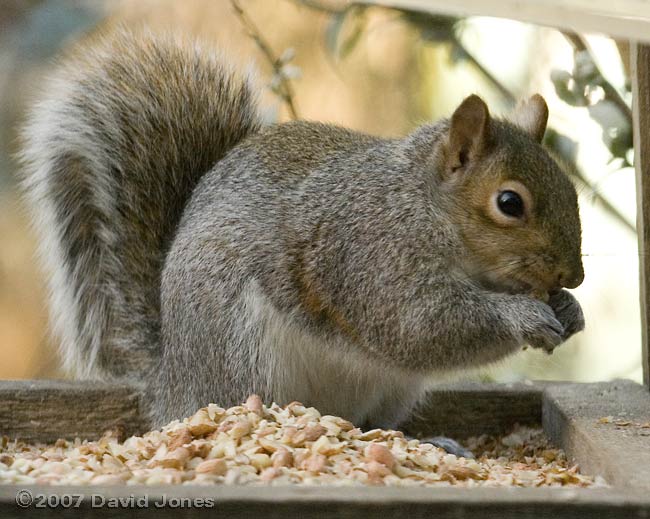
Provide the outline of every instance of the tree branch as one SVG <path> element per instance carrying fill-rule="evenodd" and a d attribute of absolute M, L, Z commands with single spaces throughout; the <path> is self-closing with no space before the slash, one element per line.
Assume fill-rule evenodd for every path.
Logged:
<path fill-rule="evenodd" d="M 596 62 L 590 50 L 581 36 L 577 34 L 569 32 L 562 32 L 563 35 L 573 47 L 575 51 L 586 53 L 589 57 L 597 74 L 601 79 L 599 84 L 603 90 L 606 99 L 613 103 L 628 121 L 631 128 L 632 122 L 632 111 L 619 92 L 606 80 Z"/>
<path fill-rule="evenodd" d="M 283 69 L 284 64 L 280 58 L 276 56 L 268 42 L 263 37 L 258 29 L 240 5 L 238 0 L 231 0 L 231 4 L 242 25 L 250 36 L 255 42 L 272 67 L 275 75 L 279 80 L 278 88 L 274 89 L 287 106 L 291 116 L 294 120 L 299 118 L 294 99 L 294 92 L 290 81 L 287 77 Z"/>

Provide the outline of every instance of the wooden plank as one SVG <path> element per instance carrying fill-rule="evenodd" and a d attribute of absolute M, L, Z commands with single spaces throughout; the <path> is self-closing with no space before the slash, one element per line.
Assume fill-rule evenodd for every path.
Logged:
<path fill-rule="evenodd" d="M 39 381 L 0 381 L 0 434 L 29 441 L 54 441 L 59 438 L 73 439 L 77 437 L 85 439 L 96 439 L 107 429 L 121 428 L 128 435 L 148 430 L 148 425 L 143 417 L 140 400 L 141 388 L 82 381 L 73 382 L 63 381 L 41 380 Z"/>
<path fill-rule="evenodd" d="M 650 320 L 649 316 L 650 306 L 648 299 L 650 295 L 650 262 L 647 257 L 650 252 L 650 46 L 633 43 L 631 50 L 631 72 L 633 83 L 633 114 L 637 207 L 637 225 L 640 275 L 640 295 L 642 330 L 642 355 L 643 377 L 645 385 L 650 387 L 649 328 Z"/>
<path fill-rule="evenodd" d="M 389 7 L 405 8 L 417 11 L 458 16 L 489 16 L 507 18 L 535 24 L 551 26 L 578 32 L 599 32 L 623 39 L 632 39 L 650 42 L 650 3 L 645 0 L 619 0 L 615 1 L 597 0 L 419 0 L 361 0 L 360 3 L 377 4 Z"/>
<path fill-rule="evenodd" d="M 588 384 L 552 384 L 545 387 L 543 405 L 543 427 L 550 440 L 563 448 L 571 459 L 579 463 L 584 473 L 603 476 L 609 484 L 625 488 L 650 490 L 650 396 L 645 387 L 630 381 L 617 381 L 610 383 Z M 616 421 L 624 425 L 617 426 Z"/>
<path fill-rule="evenodd" d="M 431 420 L 436 432 L 448 434 L 465 426 L 485 433 L 483 426 L 498 429 L 517 417 L 532 420 L 542 417 L 547 434 L 588 472 L 605 476 L 615 487 L 594 489 L 414 488 L 337 488 L 325 487 L 155 486 L 56 487 L 48 486 L 0 486 L 0 517 L 24 517 L 25 511 L 14 503 L 18 489 L 46 495 L 85 494 L 81 507 L 85 517 L 120 517 L 127 511 L 138 517 L 203 517 L 219 515 L 227 517 L 301 517 L 310 518 L 349 517 L 381 517 L 494 518 L 591 518 L 650 517 L 650 497 L 647 491 L 650 485 L 650 429 L 639 426 L 650 421 L 650 395 L 643 386 L 625 381 L 595 384 L 541 383 L 530 385 L 467 384 L 443 387 L 431 393 L 421 425 Z M 141 388 L 83 382 L 0 382 L 0 427 L 25 436 L 44 435 L 51 439 L 61 436 L 94 437 L 117 421 L 134 430 L 147 428 L 142 420 Z M 182 500 L 203 499 L 203 506 L 159 508 L 164 496 L 178 504 Z M 600 423 L 599 419 L 607 415 L 629 421 L 631 425 L 618 427 L 613 423 Z M 105 504 L 112 498 L 124 498 L 127 507 L 110 508 Z M 78 516 L 79 509 L 58 507 L 57 512 L 63 516 Z M 138 508 L 134 500 L 147 497 L 148 508 Z M 206 498 L 214 504 L 206 507 Z"/>
<path fill-rule="evenodd" d="M 642 494 L 630 492 L 624 493 L 617 489 L 527 489 L 475 488 L 471 489 L 437 488 L 353 487 L 312 487 L 180 486 L 165 487 L 119 486 L 94 487 L 30 487 L 29 491 L 35 495 L 84 495 L 79 509 L 58 507 L 56 511 L 59 517 L 123 517 L 125 512 L 134 517 L 178 518 L 225 517 L 231 519 L 268 518 L 285 519 L 289 518 L 322 519 L 336 518 L 425 519 L 463 519 L 611 519 L 648 517 L 650 510 L 647 497 Z M 27 510 L 14 504 L 16 493 L 26 487 L 12 486 L 0 486 L 0 516 L 5 519 L 25 517 Z M 108 503 L 110 499 L 123 498 L 126 504 L 123 508 L 93 507 L 93 494 L 95 504 Z M 158 508 L 161 503 L 179 503 L 181 499 L 185 500 L 185 507 Z M 202 506 L 189 506 L 196 499 L 202 499 Z M 143 499 L 147 501 L 140 501 L 141 507 L 135 505 L 136 499 Z M 32 506 L 29 511 L 35 515 Z"/>
<path fill-rule="evenodd" d="M 529 425 L 541 424 L 543 384 L 530 385 L 520 384 L 503 385 L 478 383 L 442 387 L 429 393 L 421 406 L 416 410 L 412 419 L 401 427 L 408 434 L 418 437 L 436 436 L 440 435 L 458 439 L 462 439 L 483 434 L 501 434 L 516 424 Z"/>
<path fill-rule="evenodd" d="M 71 438 L 75 436 L 94 438 L 103 431 L 118 423 L 123 424 L 129 434 L 146 430 L 146 421 L 141 417 L 147 414 L 139 398 L 142 389 L 137 386 L 130 387 L 90 382 L 32 381 L 0 381 L 0 434 L 35 441 L 52 441 L 60 437 Z M 423 404 L 414 414 L 414 418 L 401 428 L 415 436 L 428 436 L 443 435 L 461 439 L 480 434 L 499 434 L 516 424 L 541 424 L 543 385 L 514 384 L 510 385 L 468 383 L 442 386 L 428 395 Z"/>

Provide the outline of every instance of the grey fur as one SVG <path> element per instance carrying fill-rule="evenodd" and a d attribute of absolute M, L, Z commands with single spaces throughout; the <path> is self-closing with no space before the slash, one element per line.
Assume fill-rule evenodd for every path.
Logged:
<path fill-rule="evenodd" d="M 566 290 L 562 290 L 551 294 L 549 301 L 549 305 L 553 310 L 563 329 L 562 339 L 565 340 L 584 329 L 585 325 L 585 320 L 582 309 L 573 295 Z"/>
<path fill-rule="evenodd" d="M 76 373 L 145 377 L 151 390 L 156 424 L 186 415 L 210 401 L 232 406 L 254 393 L 283 404 L 296 399 L 364 425 L 395 427 L 434 381 L 448 373 L 498 361 L 528 343 L 549 351 L 584 325 L 577 301 L 557 295 L 549 305 L 523 293 L 522 287 L 555 288 L 562 275 L 575 285 L 581 279 L 580 230 L 575 189 L 540 145 L 509 122 L 490 120 L 484 154 L 473 158 L 461 174 L 448 172 L 450 122 L 424 126 L 405 139 L 382 139 L 319 123 L 296 122 L 260 129 L 250 89 L 229 68 L 189 46 L 175 47 L 169 40 L 121 34 L 83 52 L 59 72 L 45 102 L 35 107 L 25 133 L 28 188 L 56 210 L 43 223 L 58 228 L 51 243 L 61 250 L 55 296 L 64 292 L 61 280 L 73 286 L 73 302 L 56 309 L 75 331 L 63 347 L 81 360 Z M 535 220 L 517 231 L 491 225 L 471 203 L 483 187 L 502 175 L 525 183 L 536 199 Z"/>
<path fill-rule="evenodd" d="M 35 211 L 37 228 L 43 239 L 42 255 L 49 269 L 53 322 L 61 339 L 65 368 L 75 376 L 108 378 L 128 375 L 139 377 L 159 355 L 159 289 L 162 264 L 181 213 L 198 179 L 246 134 L 258 128 L 254 95 L 246 82 L 220 59 L 195 44 L 120 31 L 118 36 L 102 39 L 68 57 L 46 82 L 41 100 L 32 110 L 22 136 L 25 189 Z"/>
<path fill-rule="evenodd" d="M 448 213 L 455 195 L 443 189 L 436 171 L 435 151 L 446 134 L 446 123 L 425 127 L 404 140 L 383 140 L 316 123 L 297 122 L 276 126 L 249 137 L 203 177 L 187 207 L 165 265 L 162 282 L 163 354 L 156 393 L 161 421 L 189 412 L 199 403 L 215 400 L 230 406 L 254 391 L 267 400 L 286 402 L 299 398 L 327 413 L 342 414 L 360 423 L 395 425 L 402 417 L 389 410 L 409 409 L 438 374 L 498 361 L 527 343 L 549 350 L 561 343 L 563 328 L 548 305 L 526 295 L 488 291 L 462 273 L 458 260 L 468 255 Z M 186 384 L 188 371 L 202 378 L 202 382 Z M 564 175 L 555 167 L 547 175 Z"/>

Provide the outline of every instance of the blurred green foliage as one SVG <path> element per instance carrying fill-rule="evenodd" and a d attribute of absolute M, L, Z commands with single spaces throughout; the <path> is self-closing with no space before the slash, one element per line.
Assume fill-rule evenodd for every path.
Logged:
<path fill-rule="evenodd" d="M 586 43 L 580 36 L 565 32 L 565 37 L 574 49 L 574 67 L 572 71 L 554 71 L 550 78 L 560 99 L 574 107 L 587 107 L 591 116 L 602 128 L 602 137 L 619 169 L 631 166 L 633 154 L 631 109 L 625 98 L 630 98 L 629 81 L 624 92 L 619 92 L 603 75 Z M 451 44 L 453 62 L 464 62 L 477 70 L 489 84 L 499 92 L 506 106 L 513 106 L 519 96 L 507 88 L 500 79 L 478 61 L 462 42 L 463 18 L 440 15 L 405 9 L 391 8 L 399 18 L 411 26 L 425 44 Z M 293 0 L 300 4 L 325 12 L 331 17 L 325 37 L 325 46 L 335 61 L 345 59 L 359 43 L 366 27 L 367 11 L 376 7 L 371 0 L 366 0 L 362 3 L 350 2 L 339 8 L 316 0 Z M 624 217 L 600 192 L 580 169 L 574 166 L 575 162 L 577 143 L 550 127 L 545 138 L 545 144 L 566 163 L 573 166 L 568 171 L 583 188 L 609 213 L 627 229 L 636 233 L 635 225 Z"/>

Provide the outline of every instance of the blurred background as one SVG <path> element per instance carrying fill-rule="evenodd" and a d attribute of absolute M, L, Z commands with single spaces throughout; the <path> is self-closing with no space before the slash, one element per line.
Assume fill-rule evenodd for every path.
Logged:
<path fill-rule="evenodd" d="M 539 92 L 547 99 L 551 115 L 545 143 L 566 162 L 579 190 L 582 216 L 585 281 L 575 292 L 585 311 L 588 328 L 550 356 L 534 351 L 524 351 L 516 357 L 473 376 L 491 380 L 558 379 L 589 381 L 624 377 L 641 381 L 641 344 L 638 293 L 638 273 L 628 54 L 628 44 L 595 35 L 577 35 L 506 20 L 476 17 L 462 19 L 382 8 L 369 2 L 311 0 L 125 0 L 2 0 L 0 8 L 0 378 L 60 377 L 54 341 L 48 337 L 44 277 L 35 259 L 35 237 L 29 226 L 29 216 L 18 194 L 15 161 L 17 128 L 55 55 L 65 46 L 105 26 L 118 23 L 145 25 L 158 30 L 171 29 L 192 35 L 225 49 L 234 61 L 258 68 L 260 86 L 265 89 L 264 112 L 269 122 L 297 118 L 326 121 L 382 136 L 403 136 L 422 123 L 448 116 L 465 96 L 476 92 L 487 101 L 493 114 L 506 116 L 518 100 Z"/>

